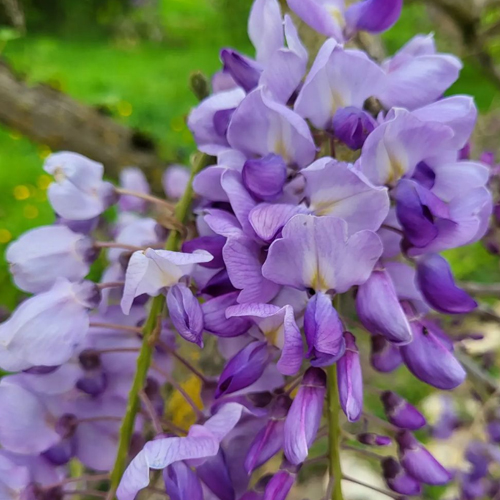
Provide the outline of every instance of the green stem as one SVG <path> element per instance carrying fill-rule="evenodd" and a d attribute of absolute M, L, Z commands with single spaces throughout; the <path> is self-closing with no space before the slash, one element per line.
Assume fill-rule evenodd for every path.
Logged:
<path fill-rule="evenodd" d="M 137 367 L 129 395 L 127 407 L 120 431 L 117 455 L 113 469 L 110 476 L 110 488 L 107 498 L 109 500 L 113 499 L 126 466 L 129 448 L 139 405 L 139 392 L 143 389 L 152 360 L 155 345 L 150 341 L 157 325 L 158 317 L 163 314 L 165 299 L 163 295 L 159 295 L 152 300 L 150 312 L 143 329 L 143 339 L 141 349 L 137 361 Z M 187 221 L 193 197 L 192 183 L 196 174 L 208 165 L 209 157 L 203 154 L 197 154 L 193 160 L 190 180 L 182 197 L 175 207 L 175 215 L 177 220 L 183 224 Z M 178 251 L 181 243 L 182 236 L 177 230 L 171 230 L 165 246 L 165 250 Z"/>
<path fill-rule="evenodd" d="M 329 443 L 329 472 L 334 481 L 334 485 L 332 493 L 332 500 L 343 500 L 342 489 L 341 485 L 342 475 L 340 459 L 340 452 L 341 438 L 339 418 L 340 412 L 339 396 L 337 378 L 337 368 L 335 364 L 327 368 L 328 378 L 327 386 L 328 404 Z"/>

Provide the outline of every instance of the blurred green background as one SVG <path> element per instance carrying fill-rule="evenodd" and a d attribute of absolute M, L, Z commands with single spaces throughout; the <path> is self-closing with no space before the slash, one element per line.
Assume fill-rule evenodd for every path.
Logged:
<path fill-rule="evenodd" d="M 252 0 L 91 0 L 84 2 L 69 0 L 26 0 L 21 3 L 26 19 L 26 35 L 7 27 L 8 19 L 4 12 L 0 16 L 0 50 L 9 63 L 31 83 L 42 82 L 62 90 L 78 100 L 104 110 L 118 120 L 150 133 L 160 145 L 165 158 L 174 161 L 185 161 L 194 144 L 185 123 L 187 114 L 196 101 L 187 84 L 191 72 L 198 69 L 209 75 L 219 68 L 218 52 L 221 46 L 232 46 L 252 55 L 252 48 L 246 35 L 246 20 Z M 3 255 L 6 245 L 29 228 L 51 222 L 53 217 L 44 192 L 50 180 L 42 171 L 43 159 L 51 152 L 46 146 L 34 144 L 14 131 L 0 127 L 0 254 Z M 473 251 L 458 250 L 450 256 L 461 278 L 475 277 L 485 281 L 500 280 L 497 261 L 478 244 Z M 481 111 L 486 112 L 495 107 L 500 93 L 482 74 L 472 58 L 467 61 L 461 78 L 451 92 L 474 94 Z M 418 32 L 430 32 L 433 28 L 424 8 L 418 4 L 405 5 L 402 19 L 384 38 L 389 52 L 393 52 Z M 0 304 L 12 308 L 20 296 L 12 285 L 2 256 L 0 260 Z M 438 33 L 438 41 L 443 49 L 449 49 L 446 38 Z"/>

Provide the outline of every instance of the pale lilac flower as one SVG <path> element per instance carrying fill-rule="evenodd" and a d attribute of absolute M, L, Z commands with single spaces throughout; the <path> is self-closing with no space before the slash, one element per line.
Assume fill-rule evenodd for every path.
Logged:
<path fill-rule="evenodd" d="M 60 277 L 51 289 L 25 301 L 17 308 L 9 320 L 0 325 L 0 366 L 4 369 L 10 371 L 17 371 L 40 365 L 51 366 L 59 365 L 67 361 L 73 354 L 88 332 L 89 324 L 89 310 L 97 306 L 100 298 L 97 288 L 92 282 L 72 283 Z"/>
<path fill-rule="evenodd" d="M 361 284 L 367 280 L 382 252 L 382 244 L 374 232 L 365 230 L 357 232 L 348 237 L 347 224 L 344 220 L 334 217 L 317 217 L 306 215 L 296 215 L 283 228 L 282 238 L 275 241 L 270 247 L 267 259 L 263 267 L 263 273 L 266 278 L 276 283 L 300 289 L 312 288 L 317 291 L 343 293 L 353 286 Z"/>
<path fill-rule="evenodd" d="M 76 153 L 62 152 L 50 155 L 45 161 L 44 170 L 55 177 L 55 182 L 48 187 L 48 195 L 50 202 L 57 214 L 65 218 L 75 220 L 86 220 L 94 218 L 106 210 L 114 201 L 114 188 L 110 183 L 103 181 L 104 166 Z"/>
<path fill-rule="evenodd" d="M 134 252 L 129 262 L 126 273 L 124 290 L 121 304 L 123 312 L 128 315 L 135 297 L 144 294 L 152 296 L 158 295 L 162 289 L 170 287 L 178 283 L 182 277 L 190 274 L 195 264 L 211 261 L 213 257 L 207 252 L 203 250 L 198 250 L 191 254 L 161 250 L 146 249 L 148 250 Z"/>
<path fill-rule="evenodd" d="M 220 443 L 224 438 L 237 424 L 241 416 L 243 407 L 234 403 L 229 403 L 224 406 L 202 426 L 198 425 L 193 425 L 186 437 L 159 438 L 148 442 L 130 464 L 124 474 L 117 491 L 118 500 L 133 500 L 138 492 L 149 484 L 149 469 L 164 469 L 174 463 L 185 460 L 204 459 L 214 456 L 218 453 Z"/>
<path fill-rule="evenodd" d="M 145 175 L 139 168 L 129 167 L 122 170 L 119 177 L 121 187 L 125 189 L 147 195 L 150 193 L 150 187 Z M 147 203 L 145 200 L 135 196 L 129 195 L 121 195 L 118 203 L 120 210 L 137 212 L 141 213 L 145 211 L 147 207 Z"/>
<path fill-rule="evenodd" d="M 333 129 L 332 121 L 337 111 L 347 107 L 354 107 L 361 110 L 366 99 L 371 96 L 378 94 L 384 83 L 384 73 L 381 68 L 363 53 L 355 50 L 346 50 L 330 38 L 325 43 L 320 50 L 299 94 L 294 107 L 295 111 L 304 118 L 309 119 L 315 127 L 323 129 Z"/>
<path fill-rule="evenodd" d="M 33 293 L 38 293 L 50 289 L 58 278 L 62 277 L 74 282 L 80 281 L 88 274 L 91 263 L 97 255 L 97 251 L 93 247 L 93 242 L 89 237 L 73 232 L 64 225 L 39 227 L 25 233 L 7 248 L 6 255 L 15 284 L 22 290 Z"/>

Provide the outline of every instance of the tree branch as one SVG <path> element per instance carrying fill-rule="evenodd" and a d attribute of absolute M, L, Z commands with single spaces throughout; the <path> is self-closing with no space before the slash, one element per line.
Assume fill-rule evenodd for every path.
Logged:
<path fill-rule="evenodd" d="M 67 150 L 77 152 L 104 164 L 109 174 L 115 174 L 123 167 L 133 165 L 144 169 L 165 168 L 165 163 L 160 157 L 152 140 L 142 133 L 127 127 L 100 113 L 93 108 L 80 103 L 68 96 L 45 85 L 30 86 L 15 74 L 5 61 L 0 60 L 0 123 L 23 134 L 33 141 L 43 144 L 54 150 Z"/>

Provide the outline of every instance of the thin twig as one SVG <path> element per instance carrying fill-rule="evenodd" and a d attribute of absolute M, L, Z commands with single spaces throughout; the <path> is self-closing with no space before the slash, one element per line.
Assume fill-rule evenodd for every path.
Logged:
<path fill-rule="evenodd" d="M 393 498 L 397 500 L 402 497 L 398 495 L 387 490 L 373 486 L 351 477 L 344 474 L 342 477 L 345 480 L 372 490 L 385 495 L 391 498 Z"/>
<path fill-rule="evenodd" d="M 99 283 L 96 285 L 99 290 L 101 290 L 111 288 L 115 288 L 122 287 L 126 284 L 122 281 L 120 282 L 113 282 L 103 283 Z"/>
<path fill-rule="evenodd" d="M 65 496 L 74 496 L 78 495 L 87 496 L 91 496 L 101 498 L 106 498 L 107 494 L 103 492 L 96 490 L 73 490 L 71 491 L 67 491 L 63 492 L 64 497 Z"/>
<path fill-rule="evenodd" d="M 175 349 L 171 347 L 166 343 L 160 340 L 158 340 L 157 344 L 168 353 L 174 357 L 182 364 L 187 368 L 195 375 L 205 384 L 209 382 L 207 378 L 198 370 L 187 360 L 178 353 Z"/>
<path fill-rule="evenodd" d="M 471 282 L 461 282 L 460 287 L 470 294 L 480 296 L 488 296 L 495 297 L 500 296 L 500 284 L 496 283 L 492 284 L 488 284 Z"/>
<path fill-rule="evenodd" d="M 175 209 L 175 204 L 154 196 L 143 193 L 138 192 L 131 190 L 116 187 L 115 190 L 118 194 L 127 196 L 131 196 L 139 198 L 154 204 L 160 205 L 165 207 L 174 213 Z"/>
<path fill-rule="evenodd" d="M 138 327 L 129 326 L 110 323 L 93 322 L 89 323 L 91 328 L 101 328 L 113 330 L 118 330 L 130 333 L 137 334 L 142 334 L 142 329 Z"/>
<path fill-rule="evenodd" d="M 43 490 L 48 490 L 59 487 L 76 482 L 95 482 L 109 480 L 109 474 L 95 474 L 93 475 L 83 475 L 78 477 L 74 477 L 66 478 L 56 483 L 51 484 L 43 486 Z"/>
<path fill-rule="evenodd" d="M 155 410 L 151 401 L 144 390 L 141 389 L 139 392 L 139 397 L 145 408 L 152 422 L 154 428 L 157 434 L 163 434 L 163 428 L 161 422 L 157 413 Z"/>
<path fill-rule="evenodd" d="M 367 457 L 378 460 L 381 460 L 385 457 L 369 450 L 364 449 L 349 445 L 345 444 L 342 444 L 342 449 L 351 451 L 359 453 Z"/>
<path fill-rule="evenodd" d="M 142 251 L 146 250 L 146 247 L 143 247 L 132 245 L 116 242 L 105 242 L 97 241 L 94 243 L 94 247 L 100 249 L 119 249 L 131 251 L 133 252 L 138 251 Z"/>

